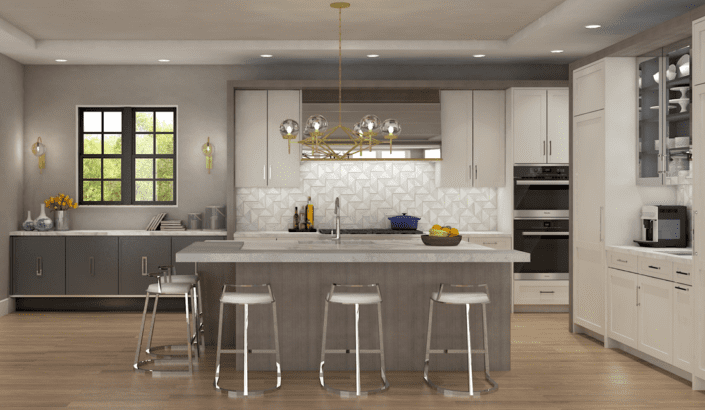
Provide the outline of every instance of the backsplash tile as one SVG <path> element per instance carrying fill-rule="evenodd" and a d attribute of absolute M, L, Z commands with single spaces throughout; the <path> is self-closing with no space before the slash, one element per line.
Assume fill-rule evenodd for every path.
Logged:
<path fill-rule="evenodd" d="M 236 188 L 236 203 L 237 231 L 282 231 L 291 227 L 294 207 L 306 205 L 307 197 L 311 196 L 315 211 L 314 221 L 316 228 L 329 228 L 333 226 L 335 197 L 340 197 L 341 211 L 341 226 L 345 228 L 390 228 L 387 217 L 405 213 L 421 218 L 418 229 L 427 230 L 434 224 L 450 225 L 462 231 L 488 231 L 497 230 L 497 188 L 438 188 L 436 182 L 436 163 L 418 162 L 306 162 L 301 164 L 302 188 Z"/>

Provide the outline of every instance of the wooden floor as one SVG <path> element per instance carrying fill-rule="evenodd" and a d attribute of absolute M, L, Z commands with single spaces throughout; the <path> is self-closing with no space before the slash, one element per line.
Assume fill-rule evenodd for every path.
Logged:
<path fill-rule="evenodd" d="M 389 392 L 364 399 L 342 399 L 327 393 L 318 386 L 317 372 L 283 373 L 283 388 L 262 398 L 231 399 L 213 389 L 214 351 L 209 350 L 192 378 L 174 377 L 157 378 L 131 369 L 141 315 L 136 313 L 14 313 L 0 318 L 0 408 L 143 409 L 209 409 L 232 408 L 255 409 L 339 409 L 384 408 L 391 409 L 466 408 L 470 405 L 492 409 L 705 409 L 705 393 L 691 391 L 690 383 L 617 350 L 604 349 L 601 343 L 584 335 L 575 335 L 567 332 L 567 314 L 514 314 L 512 321 L 512 371 L 492 373 L 500 388 L 496 393 L 472 399 L 447 398 L 436 393 L 423 383 L 421 372 L 393 372 L 388 375 L 391 386 Z M 162 314 L 158 319 L 154 343 L 159 344 L 181 341 L 185 326 L 182 314 Z M 438 374 L 436 379 L 462 388 L 467 383 L 463 373 Z M 273 382 L 271 373 L 254 374 L 250 389 Z M 331 372 L 331 382 L 354 385 L 354 379 Z M 378 380 L 375 374 L 366 374 L 364 379 L 370 387 Z M 235 387 L 239 380 L 224 380 Z M 475 379 L 480 382 L 482 373 L 475 373 Z"/>

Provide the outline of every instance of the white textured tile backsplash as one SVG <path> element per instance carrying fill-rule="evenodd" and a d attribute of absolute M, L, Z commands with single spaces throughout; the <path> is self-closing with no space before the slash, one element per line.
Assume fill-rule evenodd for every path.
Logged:
<path fill-rule="evenodd" d="M 456 227 L 462 231 L 480 231 L 497 230 L 497 188 L 439 188 L 436 184 L 436 163 L 418 162 L 306 162 L 301 164 L 302 188 L 236 188 L 236 203 L 237 231 L 281 231 L 291 227 L 294 207 L 306 205 L 307 197 L 311 196 L 315 211 L 314 221 L 316 228 L 328 228 L 333 226 L 335 197 L 340 197 L 341 209 L 341 227 L 346 228 L 390 228 L 387 217 L 404 213 L 420 217 L 419 229 L 426 230 L 436 223 Z"/>

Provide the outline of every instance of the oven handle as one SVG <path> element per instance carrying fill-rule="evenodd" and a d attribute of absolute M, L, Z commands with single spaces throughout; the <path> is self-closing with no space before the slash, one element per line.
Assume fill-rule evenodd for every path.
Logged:
<path fill-rule="evenodd" d="M 568 236 L 570 232 L 542 232 L 538 231 L 540 232 L 522 232 L 523 237 L 524 236 Z"/>
<path fill-rule="evenodd" d="M 569 181 L 567 180 L 517 180 L 515 185 L 569 185 Z"/>

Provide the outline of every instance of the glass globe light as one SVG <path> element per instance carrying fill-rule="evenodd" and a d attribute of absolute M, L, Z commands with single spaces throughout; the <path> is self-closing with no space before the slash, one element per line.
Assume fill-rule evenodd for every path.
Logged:
<path fill-rule="evenodd" d="M 360 124 L 361 123 L 356 123 L 353 128 L 353 132 L 355 135 L 356 136 L 362 137 L 364 133 Z"/>
<path fill-rule="evenodd" d="M 308 118 L 306 125 L 306 128 L 317 131 L 322 133 L 326 131 L 328 127 L 328 123 L 325 117 L 321 115 L 313 115 Z"/>
<path fill-rule="evenodd" d="M 295 139 L 299 131 L 299 124 L 295 120 L 291 119 L 287 119 L 280 124 L 280 133 L 284 139 Z"/>
<path fill-rule="evenodd" d="M 401 131 L 401 127 L 399 123 L 396 119 L 389 119 L 385 120 L 382 125 L 382 131 L 389 135 L 385 135 L 385 139 L 392 139 L 397 138 Z"/>
<path fill-rule="evenodd" d="M 379 131 L 379 126 L 380 122 L 379 118 L 375 115 L 365 115 L 360 122 L 362 129 L 366 132 L 371 131 L 375 133 Z"/>

